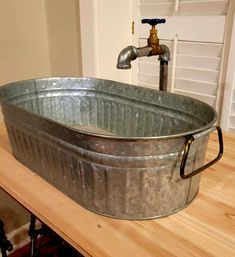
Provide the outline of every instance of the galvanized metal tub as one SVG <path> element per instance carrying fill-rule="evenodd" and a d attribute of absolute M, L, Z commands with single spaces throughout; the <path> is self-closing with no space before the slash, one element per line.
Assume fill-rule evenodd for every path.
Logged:
<path fill-rule="evenodd" d="M 94 212 L 112 217 L 124 219 L 147 219 L 169 215 L 185 207 L 191 202 L 198 192 L 200 177 L 200 171 L 205 168 L 204 161 L 209 133 L 216 128 L 212 126 L 216 120 L 216 112 L 212 107 L 200 101 L 187 97 L 148 89 L 112 81 L 89 78 L 45 78 L 12 83 L 0 88 L 0 97 L 2 109 L 6 126 L 14 154 L 19 160 L 51 184 L 81 205 Z M 206 167 L 217 161 L 222 156 L 223 146 L 221 130 L 217 126 L 220 148 L 218 156 L 211 162 Z"/>

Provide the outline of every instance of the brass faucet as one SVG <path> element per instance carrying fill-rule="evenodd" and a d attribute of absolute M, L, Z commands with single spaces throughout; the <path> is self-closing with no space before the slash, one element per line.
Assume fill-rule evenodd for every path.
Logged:
<path fill-rule="evenodd" d="M 159 39 L 157 35 L 157 30 L 155 27 L 156 25 L 161 23 L 165 23 L 167 21 L 164 19 L 142 19 L 142 23 L 146 23 L 152 26 L 150 30 L 150 34 L 147 42 L 148 44 L 147 46 L 143 47 L 137 48 L 134 46 L 129 46 L 121 50 L 121 51 L 118 57 L 117 64 L 117 68 L 120 69 L 130 69 L 131 67 L 131 61 L 132 61 L 139 57 L 148 56 L 159 55 L 160 67 L 159 86 L 159 90 L 166 91 L 167 91 L 168 64 L 168 62 L 170 59 L 170 53 L 169 48 L 165 45 L 159 44 Z"/>
<path fill-rule="evenodd" d="M 142 22 L 143 24 L 146 23 L 152 26 L 152 29 L 151 27 L 149 37 L 147 41 L 148 42 L 148 46 L 152 48 L 152 50 L 150 52 L 149 56 L 156 55 L 158 55 L 162 53 L 163 52 L 159 44 L 159 39 L 157 33 L 157 28 L 156 30 L 155 26 L 160 23 L 164 23 L 167 21 L 164 19 L 143 19 Z"/>

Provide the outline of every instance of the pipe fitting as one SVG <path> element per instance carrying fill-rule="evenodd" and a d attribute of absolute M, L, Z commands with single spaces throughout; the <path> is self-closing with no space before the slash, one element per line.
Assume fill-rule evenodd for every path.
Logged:
<path fill-rule="evenodd" d="M 118 57 L 117 64 L 117 68 L 120 69 L 130 69 L 131 67 L 131 61 L 136 59 L 137 57 L 137 48 L 133 46 L 129 46 L 125 48 L 124 48 L 120 53 Z"/>
<path fill-rule="evenodd" d="M 170 51 L 168 47 L 169 46 L 163 45 L 159 45 L 160 51 L 159 57 L 158 60 L 167 62 L 170 61 Z"/>
<path fill-rule="evenodd" d="M 138 57 L 148 56 L 150 53 L 152 49 L 152 48 L 148 46 L 139 48 L 137 48 L 133 46 L 129 46 L 125 48 L 120 52 L 120 53 L 118 57 L 117 64 L 117 68 L 120 69 L 130 69 L 131 67 L 131 61 L 135 60 Z"/>

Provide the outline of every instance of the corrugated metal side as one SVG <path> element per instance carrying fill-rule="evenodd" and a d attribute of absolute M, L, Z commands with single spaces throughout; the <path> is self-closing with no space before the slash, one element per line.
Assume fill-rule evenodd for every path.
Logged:
<path fill-rule="evenodd" d="M 88 151 L 84 149 L 71 147 L 67 144 L 65 145 L 58 139 L 52 137 L 30 126 L 23 124 L 16 124 L 11 120 L 7 120 L 6 123 L 15 156 L 26 165 L 32 169 L 51 184 L 83 206 L 90 210 L 101 214 L 119 218 L 134 219 L 142 219 L 168 215 L 186 206 L 195 196 L 198 190 L 200 174 L 190 179 L 182 180 L 179 174 L 179 166 L 181 159 L 182 140 L 179 140 L 179 151 L 174 153 L 145 156 L 121 156 L 102 154 Z M 189 172 L 194 169 L 202 165 L 204 158 L 208 136 L 196 140 L 191 150 L 191 154 L 186 168 Z M 127 144 L 127 149 L 132 146 Z M 162 142 L 158 142 L 161 148 Z"/>

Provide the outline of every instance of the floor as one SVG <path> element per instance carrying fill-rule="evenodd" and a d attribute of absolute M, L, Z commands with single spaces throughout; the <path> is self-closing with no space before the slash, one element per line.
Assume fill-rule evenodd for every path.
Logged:
<path fill-rule="evenodd" d="M 78 252 L 72 247 L 67 243 L 60 238 L 60 237 L 56 235 L 52 237 L 44 236 L 40 237 L 37 241 L 36 253 L 33 257 L 83 257 L 83 255 Z M 31 257 L 30 252 L 30 244 L 29 244 L 25 246 L 8 255 L 10 257 Z"/>

